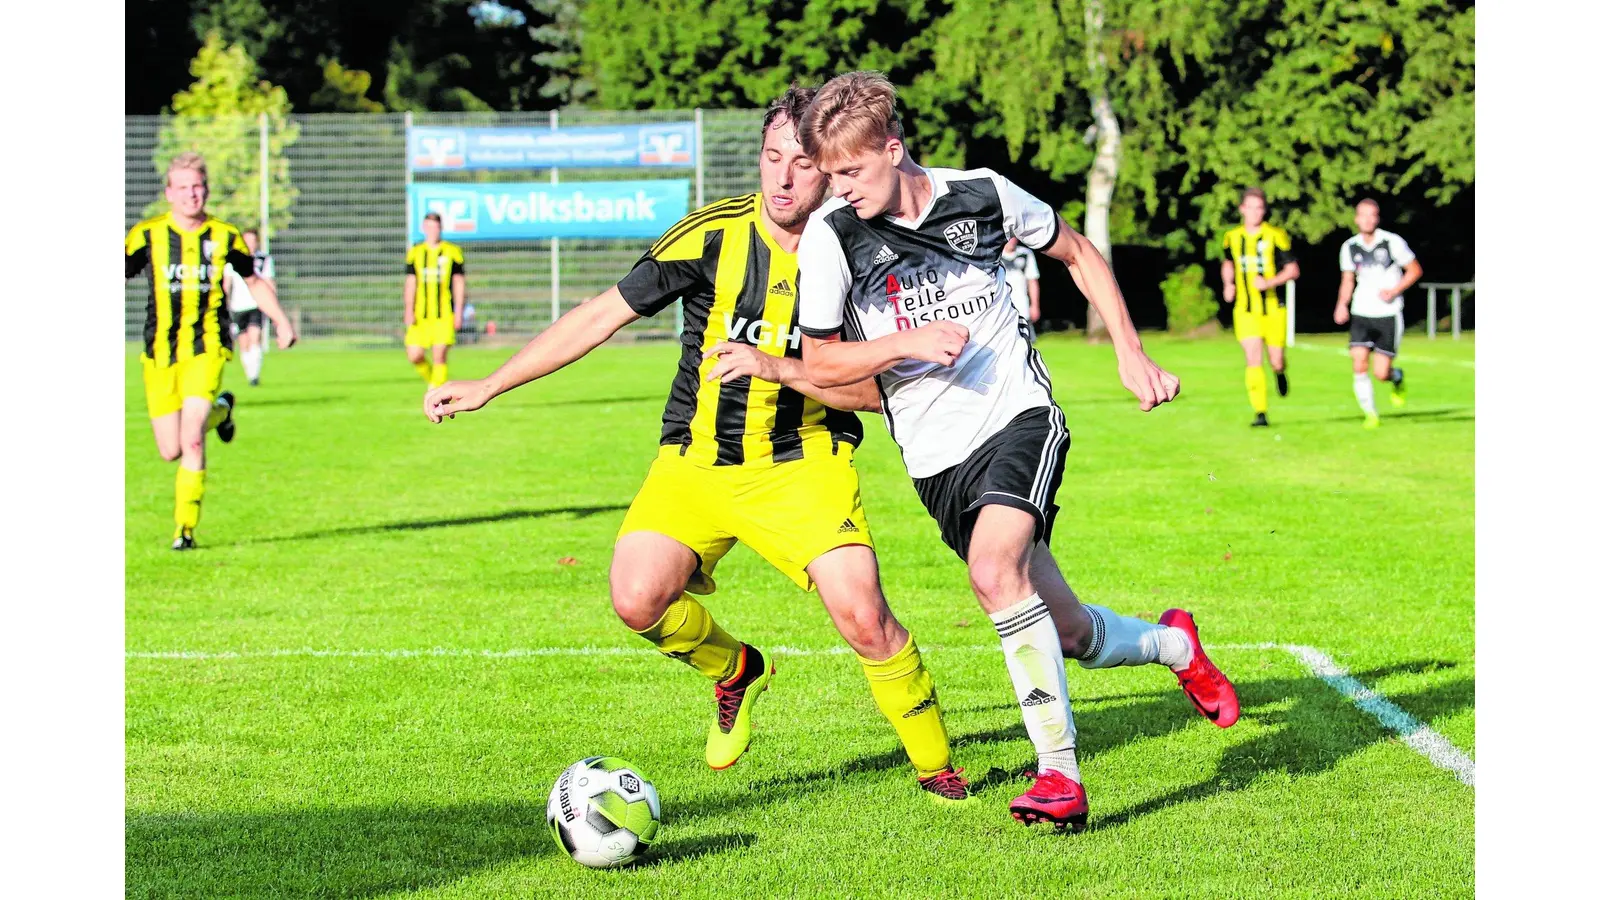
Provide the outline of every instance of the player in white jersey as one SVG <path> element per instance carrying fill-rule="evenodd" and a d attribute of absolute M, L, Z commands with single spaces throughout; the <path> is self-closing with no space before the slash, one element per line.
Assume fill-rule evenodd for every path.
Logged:
<path fill-rule="evenodd" d="M 1032 250 L 1020 244 L 1017 238 L 1011 237 L 1002 250 L 1000 260 L 1004 268 L 1007 287 L 1013 303 L 1019 314 L 1026 318 L 1030 343 L 1036 338 L 1035 325 L 1040 318 L 1040 274 L 1036 257 Z"/>
<path fill-rule="evenodd" d="M 1026 341 L 1025 323 L 1011 303 L 1000 257 L 1011 237 L 1062 262 L 1108 325 L 1123 382 L 1147 411 L 1176 397 L 1180 382 L 1146 357 L 1110 269 L 1093 247 L 1046 205 L 990 170 L 923 169 L 909 158 L 894 108 L 895 90 L 881 75 L 857 71 L 825 84 L 802 120 L 800 135 L 806 151 L 831 178 L 835 197 L 812 214 L 799 244 L 801 349 L 808 377 L 815 384 L 842 385 L 874 378 L 883 396 L 883 414 L 925 507 L 940 525 L 942 539 L 968 564 L 971 587 L 999 633 L 1016 697 L 1040 767 L 1033 786 L 1010 805 L 1018 820 L 1081 828 L 1089 812 L 1075 755 L 1075 732 L 1067 697 L 1063 655 L 1092 668 L 1159 662 L 1172 668 L 1195 707 L 1221 727 L 1233 724 L 1239 712 L 1233 687 L 1206 657 L 1189 613 L 1169 609 L 1156 625 L 1077 601 L 1047 546 L 1070 435 L 1042 360 Z"/>
<path fill-rule="evenodd" d="M 262 339 L 264 319 L 251 296 L 247 290 L 229 296 L 229 307 L 235 333 L 238 337 L 239 358 L 251 386 L 258 386 L 264 358 L 264 346 Z M 276 292 L 274 264 L 271 256 L 260 249 L 259 234 L 254 228 L 242 232 L 242 236 L 255 261 L 257 276 L 268 282 Z"/>
<path fill-rule="evenodd" d="M 1345 241 L 1339 251 L 1341 282 L 1334 316 L 1336 324 L 1351 324 L 1350 351 L 1354 374 L 1354 392 L 1365 417 L 1365 428 L 1377 428 L 1380 422 L 1374 399 L 1372 376 L 1392 384 L 1391 403 L 1397 407 L 1405 404 L 1404 372 L 1394 364 L 1403 330 L 1404 291 L 1419 281 L 1423 269 L 1403 237 L 1378 228 L 1379 210 L 1377 202 L 1369 198 L 1358 202 L 1354 218 L 1358 233 Z"/>

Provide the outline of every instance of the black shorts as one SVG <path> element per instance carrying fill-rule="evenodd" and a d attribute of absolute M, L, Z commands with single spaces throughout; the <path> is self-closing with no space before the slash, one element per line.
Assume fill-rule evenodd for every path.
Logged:
<path fill-rule="evenodd" d="M 1350 316 L 1350 347 L 1365 347 L 1376 353 L 1391 357 L 1397 356 L 1402 328 L 1400 315 L 1378 317 Z"/>
<path fill-rule="evenodd" d="M 264 316 L 259 308 L 232 313 L 232 322 L 241 333 L 253 325 L 258 328 L 262 327 Z"/>
<path fill-rule="evenodd" d="M 1035 541 L 1048 542 L 1057 508 L 1053 500 L 1061 482 L 1070 436 L 1062 411 L 1054 405 L 1025 410 L 983 444 L 963 462 L 930 477 L 913 479 L 918 495 L 939 526 L 943 541 L 965 561 L 979 510 L 988 503 L 1009 506 L 1030 513 L 1036 520 Z"/>

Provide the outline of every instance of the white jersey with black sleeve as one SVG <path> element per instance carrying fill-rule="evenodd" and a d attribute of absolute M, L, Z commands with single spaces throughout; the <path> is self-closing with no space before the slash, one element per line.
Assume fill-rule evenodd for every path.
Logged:
<path fill-rule="evenodd" d="M 990 169 L 959 170 L 936 168 L 925 170 L 932 182 L 933 195 L 917 220 L 903 220 L 886 214 L 864 222 L 847 202 L 835 197 L 811 215 L 799 245 L 799 325 L 813 339 L 842 335 L 844 340 L 867 341 L 940 321 L 954 321 L 969 329 L 969 341 L 952 367 L 907 359 L 876 377 L 884 402 L 884 418 L 912 477 L 926 478 L 962 463 L 981 445 L 1025 410 L 1053 405 L 1048 371 L 1028 342 L 1027 323 L 1012 303 L 1001 254 L 1013 235 L 1029 248 L 1044 249 L 1056 240 L 1059 220 L 1051 208 Z"/>

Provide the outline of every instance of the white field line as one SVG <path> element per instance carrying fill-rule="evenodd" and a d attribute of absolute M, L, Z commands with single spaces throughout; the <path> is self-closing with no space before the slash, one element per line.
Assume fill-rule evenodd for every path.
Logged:
<path fill-rule="evenodd" d="M 1456 365 L 1475 369 L 1475 360 L 1448 360 L 1431 357 L 1424 355 L 1418 355 L 1406 352 L 1402 343 L 1399 360 L 1403 364 L 1409 363 L 1440 364 Z M 1332 346 L 1310 343 L 1299 343 L 1293 349 L 1297 350 L 1306 349 L 1334 352 L 1345 356 L 1349 355 L 1348 347 Z"/>
<path fill-rule="evenodd" d="M 1267 643 L 1211 645 L 1211 649 L 1234 650 L 1279 650 L 1296 658 L 1305 668 L 1379 722 L 1385 728 L 1400 735 L 1403 742 L 1439 768 L 1450 772 L 1467 786 L 1475 786 L 1475 761 L 1440 734 L 1417 720 L 1375 690 L 1358 681 L 1323 651 L 1306 645 Z M 213 660 L 290 658 L 473 658 L 490 659 L 601 656 L 644 656 L 651 652 L 638 647 L 567 647 L 517 648 L 501 650 L 452 648 L 319 650 L 310 648 L 245 651 L 126 651 L 126 659 L 161 660 Z M 846 645 L 819 649 L 773 646 L 768 648 L 775 656 L 802 657 L 845 655 L 851 651 Z M 929 647 L 924 650 L 932 655 L 947 653 L 998 653 L 996 644 L 961 646 Z"/>

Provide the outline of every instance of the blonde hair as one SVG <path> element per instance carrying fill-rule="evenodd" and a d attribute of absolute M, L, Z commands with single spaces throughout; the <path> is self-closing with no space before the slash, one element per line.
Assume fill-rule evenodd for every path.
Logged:
<path fill-rule="evenodd" d="M 188 169 L 199 171 L 203 183 L 208 183 L 207 167 L 203 156 L 197 152 L 187 151 L 173 158 L 168 164 L 165 179 L 165 184 L 170 187 L 170 176 L 175 170 Z"/>
<path fill-rule="evenodd" d="M 890 138 L 901 139 L 904 132 L 895 110 L 896 90 L 880 72 L 858 71 L 831 78 L 819 91 L 802 118 L 798 131 L 805 153 L 820 164 L 826 159 L 851 155 L 864 151 L 881 150 Z"/>

